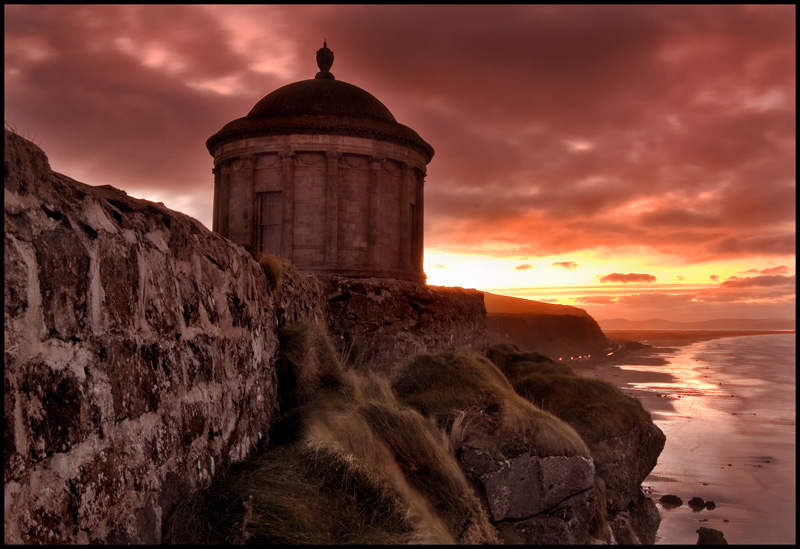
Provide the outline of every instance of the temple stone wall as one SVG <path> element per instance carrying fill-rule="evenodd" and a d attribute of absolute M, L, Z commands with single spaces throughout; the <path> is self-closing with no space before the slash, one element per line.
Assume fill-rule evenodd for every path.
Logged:
<path fill-rule="evenodd" d="M 214 230 L 252 250 L 258 250 L 259 192 L 281 191 L 284 206 L 281 257 L 291 261 L 303 271 L 323 275 L 338 275 L 354 277 L 384 277 L 423 282 L 422 258 L 423 188 L 426 162 L 422 154 L 396 144 L 366 138 L 325 135 L 281 135 L 236 140 L 219 147 L 215 154 L 216 189 Z M 281 154 L 280 164 L 275 159 Z"/>

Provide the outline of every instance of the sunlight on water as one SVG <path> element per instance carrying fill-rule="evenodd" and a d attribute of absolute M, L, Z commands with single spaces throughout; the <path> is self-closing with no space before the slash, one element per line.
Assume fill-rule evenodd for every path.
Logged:
<path fill-rule="evenodd" d="M 685 503 L 680 507 L 669 510 L 658 504 L 662 517 L 657 544 L 697 543 L 697 529 L 701 526 L 721 530 L 729 543 L 794 543 L 796 538 L 795 512 L 796 388 L 794 333 L 720 338 L 668 350 L 660 356 L 669 362 L 662 366 L 621 365 L 624 370 L 671 375 L 674 380 L 630 383 L 667 437 L 666 445 L 654 470 L 642 485 L 655 502 L 664 494 L 677 494 Z M 693 511 L 686 503 L 695 496 L 716 502 L 715 510 Z"/>

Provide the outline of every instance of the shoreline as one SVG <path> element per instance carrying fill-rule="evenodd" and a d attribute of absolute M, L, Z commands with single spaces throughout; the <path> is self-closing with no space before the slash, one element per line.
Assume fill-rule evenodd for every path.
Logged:
<path fill-rule="evenodd" d="M 696 543 L 696 527 L 703 525 L 724 531 L 729 544 L 753 540 L 753 524 L 783 517 L 784 506 L 793 506 L 793 501 L 782 499 L 774 489 L 783 482 L 794 483 L 794 470 L 787 462 L 794 453 L 794 439 L 786 440 L 786 419 L 776 416 L 772 393 L 768 396 L 752 392 L 759 386 L 735 374 L 737 363 L 732 361 L 729 369 L 693 360 L 691 348 L 695 344 L 717 339 L 764 335 L 794 335 L 795 331 L 719 331 L 685 332 L 645 330 L 608 331 L 609 340 L 623 342 L 616 353 L 592 363 L 569 364 L 580 376 L 609 382 L 627 395 L 637 398 L 667 436 L 667 444 L 656 467 L 642 485 L 646 495 L 655 501 L 663 518 L 656 543 Z M 716 511 L 699 513 L 685 505 L 673 510 L 658 503 L 659 496 L 675 493 L 685 501 L 694 496 L 717 501 Z M 758 534 L 771 543 L 783 543 L 782 538 L 771 538 L 772 535 L 795 535 L 780 523 L 776 523 L 768 535 L 764 530 Z M 741 352 L 755 352 L 765 357 L 757 338 L 746 343 Z M 648 342 L 643 345 L 623 344 L 627 342 Z M 772 490 L 760 495 L 767 485 Z"/>
<path fill-rule="evenodd" d="M 675 412 L 675 408 L 672 402 L 676 399 L 683 397 L 677 383 L 677 378 L 668 372 L 660 371 L 656 367 L 669 365 L 670 361 L 666 357 L 672 355 L 682 348 L 700 342 L 731 337 L 785 334 L 796 334 L 793 330 L 614 330 L 605 332 L 608 339 L 620 345 L 620 349 L 614 352 L 612 356 L 604 357 L 592 361 L 567 363 L 578 375 L 611 383 L 625 394 L 638 399 L 656 421 L 662 414 Z M 636 388 L 635 385 L 651 385 L 660 384 L 664 385 L 664 391 L 656 393 L 651 390 Z M 623 366 L 634 367 L 635 369 L 621 367 Z M 640 366 L 653 368 L 635 368 Z"/>

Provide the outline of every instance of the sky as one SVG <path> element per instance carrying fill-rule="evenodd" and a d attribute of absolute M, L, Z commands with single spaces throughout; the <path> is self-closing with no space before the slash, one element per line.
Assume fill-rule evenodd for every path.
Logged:
<path fill-rule="evenodd" d="M 336 57 L 331 71 L 336 78 L 367 90 L 387 106 L 399 122 L 416 130 L 435 150 L 425 182 L 425 269 L 429 284 L 470 288 L 583 308 L 595 318 L 702 320 L 721 318 L 795 318 L 796 251 L 796 7 L 792 5 L 617 5 L 454 5 L 82 6 L 4 5 L 4 104 L 6 124 L 44 149 L 54 170 L 91 185 L 110 185 L 193 216 L 211 228 L 213 186 L 212 160 L 204 141 L 275 88 L 316 75 L 315 53 L 325 39 Z"/>

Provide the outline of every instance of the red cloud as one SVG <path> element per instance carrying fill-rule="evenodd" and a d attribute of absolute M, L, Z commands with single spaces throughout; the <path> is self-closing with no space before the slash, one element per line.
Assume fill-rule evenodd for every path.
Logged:
<path fill-rule="evenodd" d="M 565 269 L 572 270 L 576 269 L 578 265 L 574 262 L 570 261 L 568 262 L 555 262 L 551 265 L 556 266 L 561 266 L 565 268 Z"/>
<path fill-rule="evenodd" d="M 789 267 L 782 265 L 774 267 L 766 268 L 761 270 L 755 269 L 748 269 L 742 273 L 749 274 L 754 273 L 764 275 L 778 275 L 786 273 L 789 271 Z"/>
<path fill-rule="evenodd" d="M 744 278 L 735 276 L 729 278 L 721 283 L 722 286 L 738 288 L 747 287 L 764 287 L 787 286 L 794 286 L 796 282 L 796 277 L 792 276 L 788 277 L 779 275 L 762 275 L 760 276 Z"/>
<path fill-rule="evenodd" d="M 515 270 L 521 270 L 523 271 L 528 269 L 535 268 L 531 265 L 526 263 L 527 264 L 522 264 L 516 267 L 515 266 Z"/>
<path fill-rule="evenodd" d="M 656 281 L 656 276 L 649 274 L 645 274 L 629 273 L 625 274 L 619 273 L 613 273 L 599 277 L 600 282 L 604 283 L 611 282 L 627 283 L 634 282 L 638 282 L 651 283 Z"/>
<path fill-rule="evenodd" d="M 111 184 L 138 196 L 159 200 L 211 224 L 212 162 L 203 141 L 226 123 L 245 114 L 263 96 L 280 86 L 315 75 L 314 53 L 328 29 L 339 29 L 328 43 L 336 53 L 335 76 L 369 91 L 437 150 L 427 174 L 425 239 L 427 248 L 499 256 L 546 256 L 602 248 L 612 250 L 640 246 L 683 258 L 686 262 L 774 255 L 779 263 L 795 253 L 795 33 L 795 6 L 443 6 L 67 6 L 13 5 L 5 7 L 5 118 L 36 139 L 48 155 L 53 169 L 90 184 Z M 409 25 L 420 30 L 409 40 Z M 587 143 L 579 150 L 568 143 Z"/>

